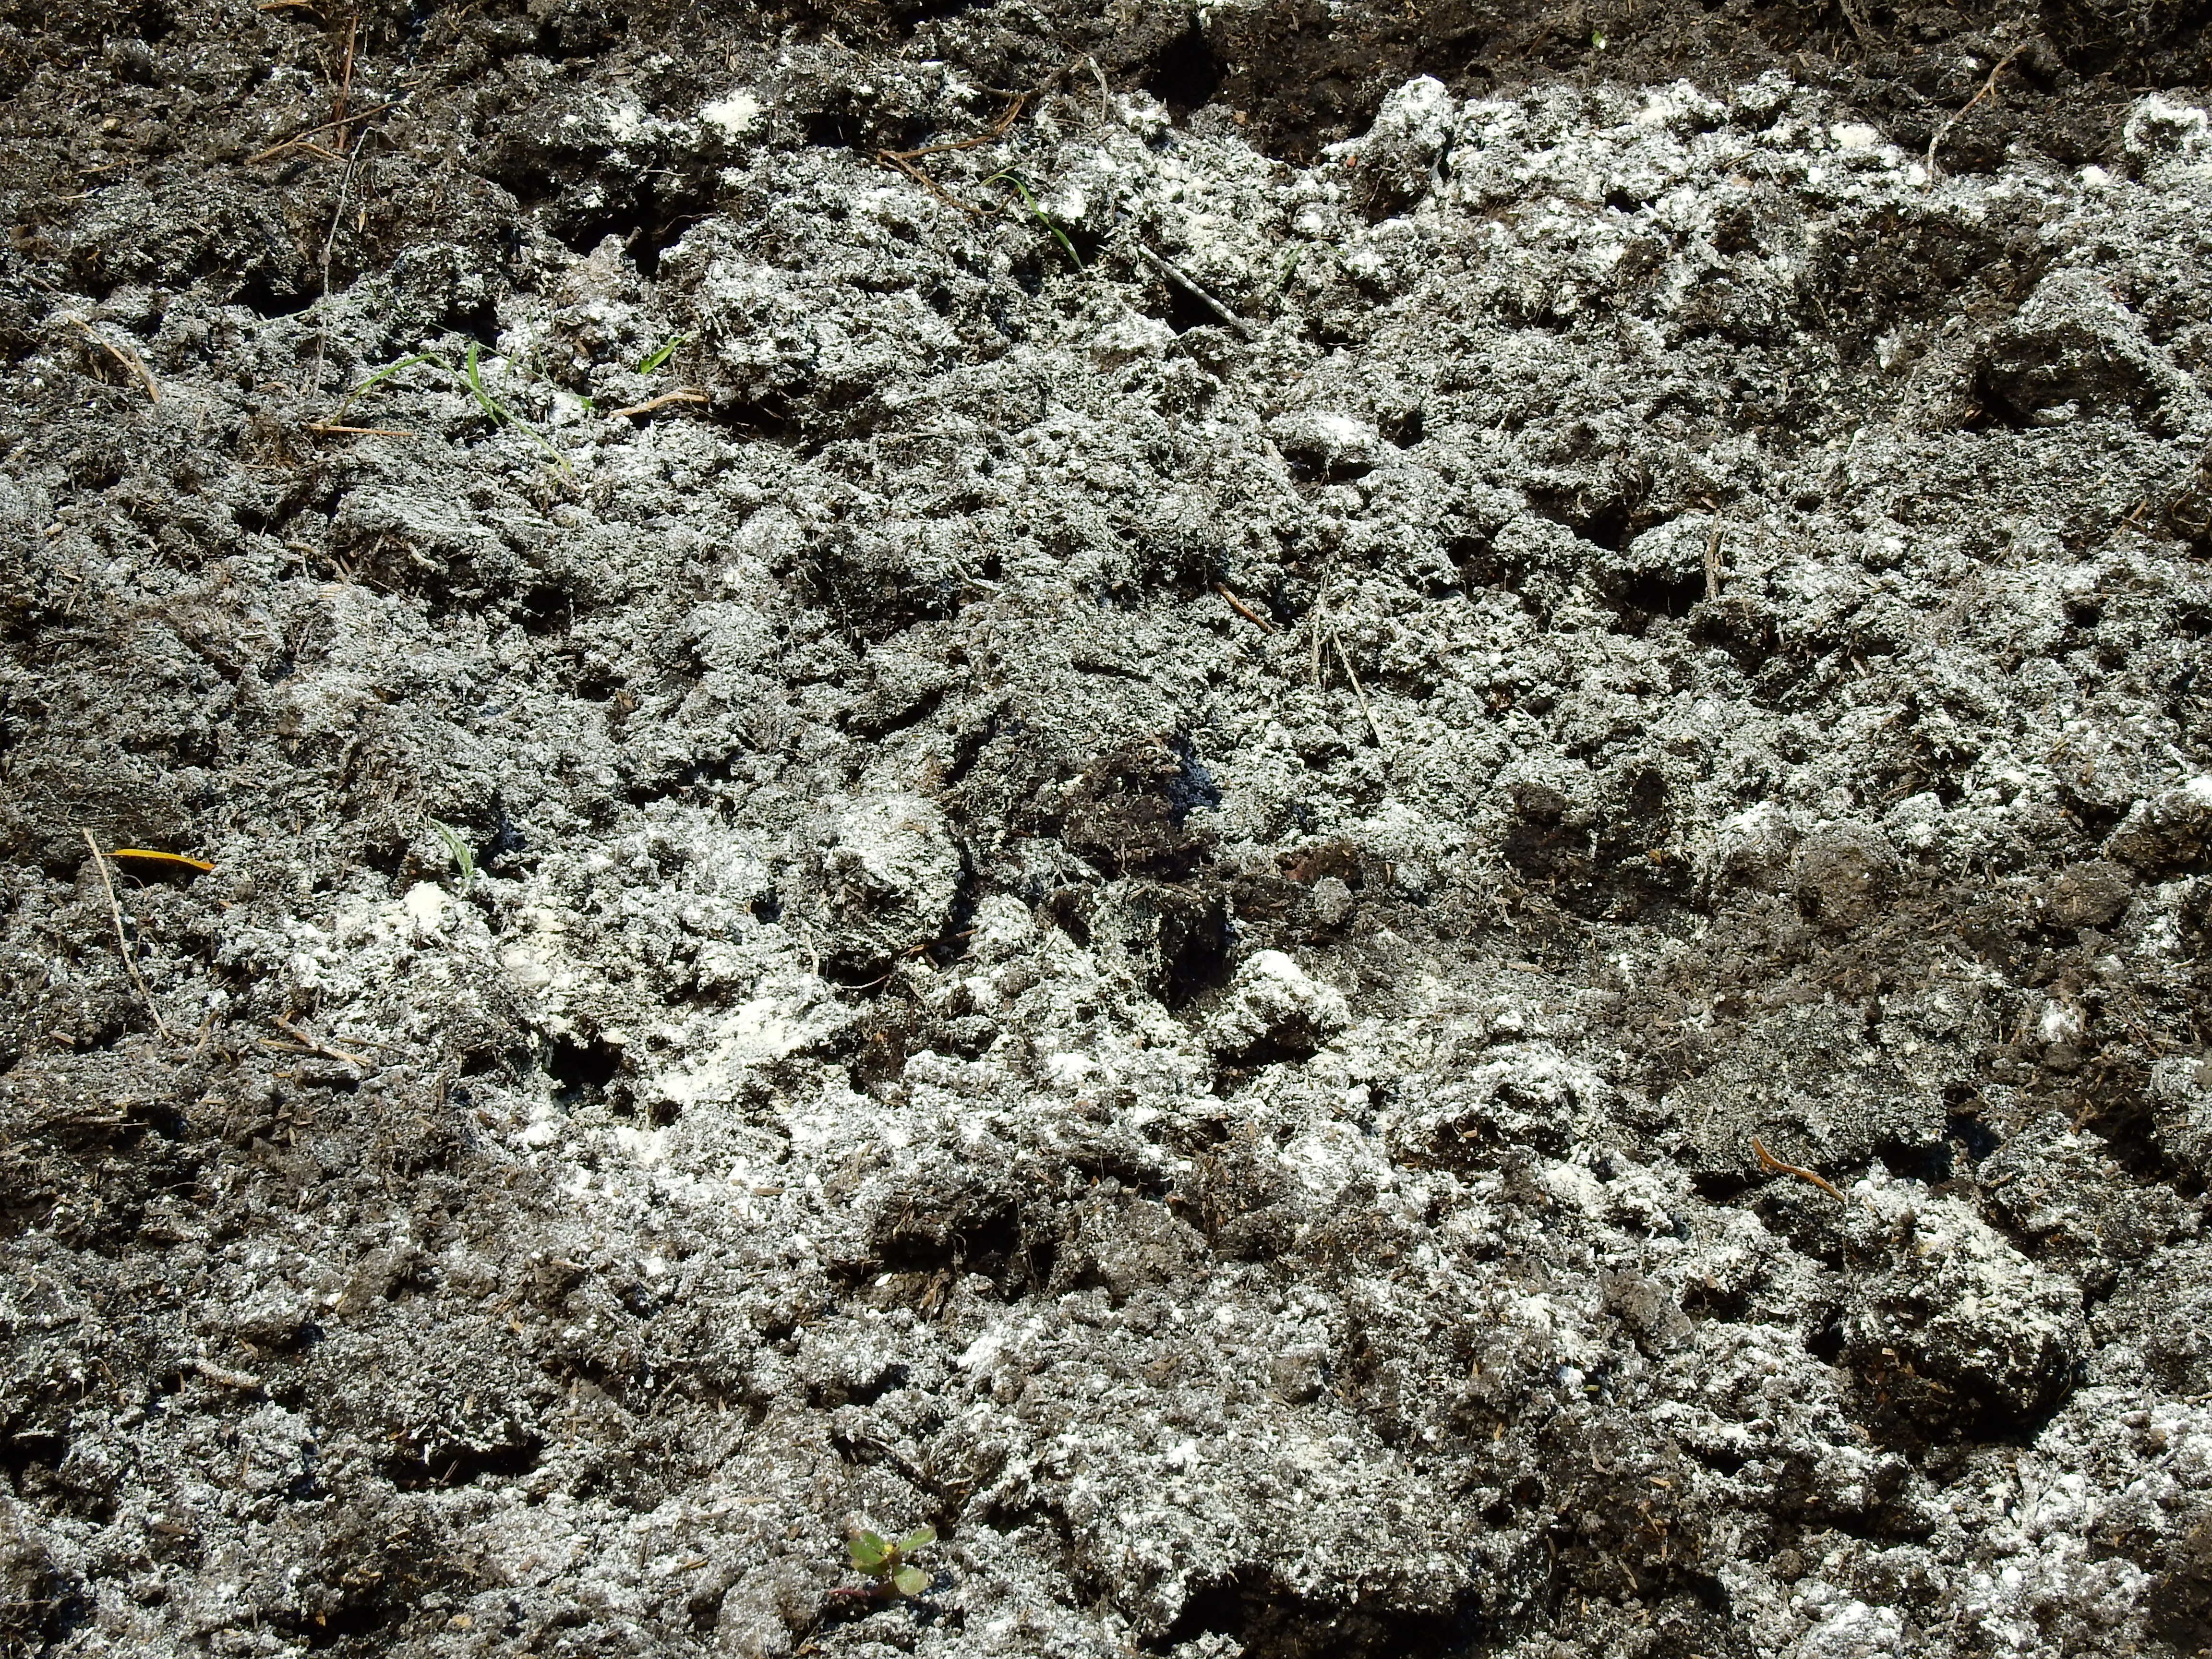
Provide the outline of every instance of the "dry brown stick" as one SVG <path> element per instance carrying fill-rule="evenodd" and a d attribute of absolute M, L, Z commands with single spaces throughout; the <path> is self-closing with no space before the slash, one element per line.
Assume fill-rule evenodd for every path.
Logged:
<path fill-rule="evenodd" d="M 331 1048 L 318 1042 L 281 1017 L 270 1017 L 269 1023 L 305 1049 L 324 1057 L 367 1068 L 374 1063 L 364 1057 Z"/>
<path fill-rule="evenodd" d="M 223 1368 L 201 1357 L 191 1362 L 191 1369 L 201 1376 L 216 1384 L 249 1393 L 259 1390 L 264 1385 L 261 1378 L 252 1374 Z"/>
<path fill-rule="evenodd" d="M 1815 1186 L 1847 1206 L 1850 1201 L 1844 1194 L 1830 1182 L 1810 1170 L 1786 1163 L 1774 1157 L 1754 1135 L 1751 1142 L 1761 1162 L 1762 1167 L 1769 1171 L 1795 1176 Z"/>
<path fill-rule="evenodd" d="M 119 902 L 102 855 L 89 830 L 80 826 L 80 832 L 87 845 L 108 902 L 118 946 L 126 970 L 144 1002 L 160 1035 L 166 1039 L 172 1036 L 137 966 L 130 946 Z"/>
<path fill-rule="evenodd" d="M 1018 115 L 1029 95 L 1017 94 L 1006 112 L 984 132 L 969 139 L 903 151 L 879 151 L 878 155 L 910 161 L 934 155 L 963 150 L 981 146 L 1003 137 Z"/>
<path fill-rule="evenodd" d="M 319 434 L 382 435 L 409 437 L 421 435 L 414 431 L 398 429 L 363 428 L 347 425 L 309 423 L 304 427 L 303 430 Z"/>
<path fill-rule="evenodd" d="M 242 165 L 252 165 L 276 155 L 287 149 L 301 144 L 312 135 L 338 126 L 365 121 L 409 101 L 403 97 L 357 113 L 319 124 L 248 159 Z M 322 151 L 326 155 L 332 152 Z"/>
<path fill-rule="evenodd" d="M 1930 138 L 1926 156 L 1926 163 L 1932 173 L 1936 167 L 1936 151 L 1941 143 L 1967 114 L 1992 91 L 2000 75 L 2026 48 L 2027 42 L 2022 42 L 2006 53 L 1991 70 L 1983 86 L 1966 104 L 1941 124 Z"/>
<path fill-rule="evenodd" d="M 1376 747 L 1387 752 L 1387 745 L 1367 697 L 1341 642 L 1340 636 L 1332 623 L 1329 630 L 1330 641 L 1365 718 Z"/>
<path fill-rule="evenodd" d="M 334 125 L 337 125 L 337 148 L 342 153 L 348 148 L 346 141 L 352 120 L 348 112 L 357 42 L 360 8 L 357 1 L 349 18 L 348 36 L 341 79 L 333 106 Z"/>
<path fill-rule="evenodd" d="M 943 201 L 977 217 L 988 216 L 989 211 L 945 190 L 912 163 L 924 157 L 976 148 L 1003 138 L 1027 100 L 1027 94 L 1018 94 L 998 120 L 985 131 L 969 139 L 902 151 L 879 149 L 873 154 L 876 161 L 904 173 Z"/>
<path fill-rule="evenodd" d="M 1224 582 L 1217 581 L 1214 585 L 1215 589 L 1234 611 L 1259 627 L 1265 632 L 1273 635 L 1280 631 L 1277 627 L 1247 606 Z"/>
<path fill-rule="evenodd" d="M 134 374 L 147 392 L 152 403 L 158 404 L 162 401 L 160 388 L 150 369 L 133 347 L 117 345 L 94 332 L 89 324 L 82 319 L 73 319 L 92 343 L 104 349 L 121 365 Z"/>
<path fill-rule="evenodd" d="M 295 148 L 324 159 L 343 163 L 347 158 L 343 155 L 303 138 L 285 148 Z"/>
<path fill-rule="evenodd" d="M 680 404 L 708 404 L 711 400 L 706 393 L 695 388 L 681 388 L 637 404 L 610 411 L 611 417 L 631 416 L 645 414 L 665 406 Z"/>
<path fill-rule="evenodd" d="M 988 216 L 988 210 L 945 190 L 902 155 L 886 151 L 877 153 L 876 160 L 880 163 L 904 173 L 939 199 L 961 210 L 978 217 Z"/>

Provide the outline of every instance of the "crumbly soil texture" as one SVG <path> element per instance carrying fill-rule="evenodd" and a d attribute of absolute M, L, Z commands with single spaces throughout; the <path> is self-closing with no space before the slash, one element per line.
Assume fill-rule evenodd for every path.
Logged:
<path fill-rule="evenodd" d="M 1677 1659 L 2197 1654 L 2212 1641 L 2212 10 L 2198 0 L 2045 0 L 2009 10 L 1857 0 L 1226 0 L 1199 9 L 1043 0 L 8 1 L 0 32 L 0 1655 Z M 903 1565 L 848 1542 L 932 1529 Z"/>

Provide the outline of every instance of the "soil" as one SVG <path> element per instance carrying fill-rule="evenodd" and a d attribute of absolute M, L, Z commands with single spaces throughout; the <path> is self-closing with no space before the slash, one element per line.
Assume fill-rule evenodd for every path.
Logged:
<path fill-rule="evenodd" d="M 9 1654 L 1329 1656 L 2184 1655 L 2212 1644 L 2212 7 L 2060 0 L 2016 10 L 1771 3 L 1062 5 L 1058 0 L 702 7 L 60 2 L 0 8 L 0 1650 Z M 921 1589 L 891 1595 L 854 1569 L 848 1534 L 930 1527 Z"/>

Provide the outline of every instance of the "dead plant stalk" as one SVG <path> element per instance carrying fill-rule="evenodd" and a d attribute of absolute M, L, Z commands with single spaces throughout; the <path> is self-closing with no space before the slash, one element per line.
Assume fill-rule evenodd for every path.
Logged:
<path fill-rule="evenodd" d="M 1936 155 L 1940 144 L 1972 110 L 1992 92 L 2000 76 L 2026 48 L 2028 43 L 2023 42 L 2011 49 L 1994 65 L 1982 87 L 1966 104 L 1943 121 L 1931 136 L 1927 150 L 1926 165 L 1932 178 L 1937 172 Z"/>
<path fill-rule="evenodd" d="M 1329 640 L 1364 718 L 1376 748 L 1387 753 L 1387 745 L 1370 703 L 1344 647 L 1340 635 L 1331 620 L 1328 624 Z"/>
<path fill-rule="evenodd" d="M 1848 1206 L 1849 1200 L 1845 1194 L 1826 1180 L 1808 1169 L 1787 1163 L 1777 1158 L 1766 1149 L 1757 1136 L 1752 1137 L 1752 1145 L 1764 1168 L 1771 1172 L 1789 1174 L 1805 1181 L 1822 1190 Z"/>
<path fill-rule="evenodd" d="M 94 333 L 89 324 L 82 319 L 74 319 L 77 325 L 92 343 L 107 353 L 134 375 L 146 392 L 151 403 L 158 405 L 162 400 L 161 390 L 149 368 L 134 348 L 117 344 Z"/>
<path fill-rule="evenodd" d="M 1275 626 L 1247 605 L 1224 583 L 1217 581 L 1214 585 L 1216 590 L 1237 613 L 1255 624 L 1267 634 L 1275 634 L 1279 631 Z"/>
<path fill-rule="evenodd" d="M 148 985 L 137 966 L 130 945 L 121 907 L 104 857 L 88 829 L 80 828 L 80 833 L 87 844 L 108 904 L 119 951 L 127 971 L 147 1008 L 159 1034 L 166 1040 L 173 1035 L 155 1002 Z"/>

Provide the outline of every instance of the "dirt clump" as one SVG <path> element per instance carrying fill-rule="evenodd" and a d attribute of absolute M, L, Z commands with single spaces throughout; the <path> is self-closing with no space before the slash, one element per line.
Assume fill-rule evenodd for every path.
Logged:
<path fill-rule="evenodd" d="M 1243 3 L 1133 13 L 1023 4 L 245 9 L 186 1 L 0 12 L 0 1639 L 22 1653 L 1434 1656 L 2183 1653 L 2212 1628 L 2206 1193 L 2212 1178 L 2212 710 L 2201 666 L 2212 607 L 2212 119 L 2202 8 Z M 918 1595 L 861 1595 L 848 1534 L 927 1527 Z"/>

